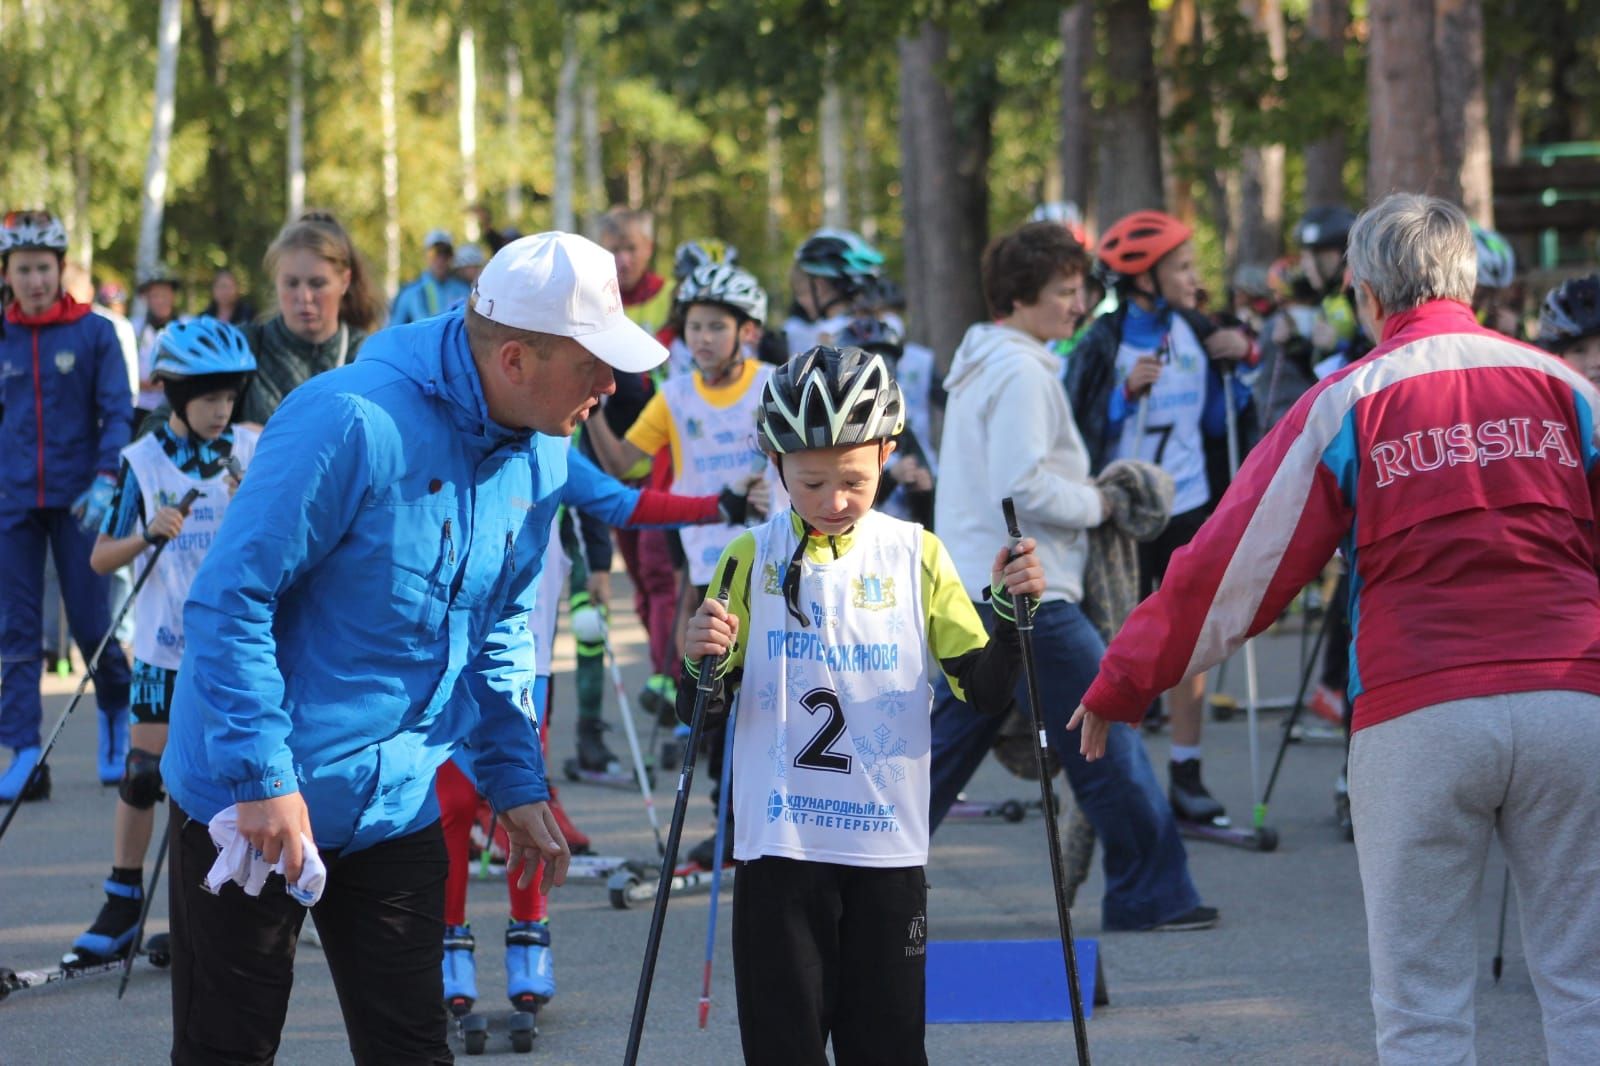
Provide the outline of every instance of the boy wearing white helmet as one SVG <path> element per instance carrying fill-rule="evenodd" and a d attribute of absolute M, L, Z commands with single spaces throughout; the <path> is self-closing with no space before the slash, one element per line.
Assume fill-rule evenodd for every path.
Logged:
<path fill-rule="evenodd" d="M 210 546 L 239 481 L 229 470 L 246 468 L 253 457 L 258 431 L 230 425 L 234 408 L 257 365 L 243 334 L 228 324 L 204 317 L 168 326 L 159 337 L 151 376 L 162 383 L 171 412 L 165 422 L 123 449 L 115 491 L 88 562 L 97 573 L 108 574 L 132 563 L 154 570 L 142 586 L 134 608 L 137 615 L 131 697 L 131 742 L 118 790 L 111 874 L 104 883 L 106 900 L 94 923 L 74 941 L 64 965 L 87 966 L 124 956 L 132 948 L 144 893 L 143 862 L 152 834 L 155 806 L 163 794 L 159 761 L 165 747 L 174 682 L 184 649 L 183 607 L 196 571 Z M 192 488 L 201 493 L 186 510 L 179 503 Z"/>
<path fill-rule="evenodd" d="M 760 441 L 789 486 L 793 506 L 733 540 L 716 566 L 730 603 L 706 599 L 690 623 L 684 648 L 689 672 L 707 655 L 722 657 L 707 712 L 723 718 L 741 686 L 746 692 L 734 727 L 732 796 L 734 855 L 741 864 L 734 888 L 733 949 L 741 1036 L 746 1062 L 824 1062 L 829 1038 L 837 1062 L 925 1063 L 926 865 L 929 833 L 932 678 L 942 670 L 957 694 L 983 713 L 1006 713 L 1022 668 L 1010 597 L 1040 595 L 1046 582 L 1031 539 L 997 549 L 989 578 L 999 622 L 990 640 L 941 541 L 921 527 L 874 511 L 873 499 L 905 414 L 900 390 L 883 358 L 858 349 L 819 346 L 789 361 L 764 386 L 757 426 Z M 694 686 L 680 689 L 679 718 L 692 715 Z"/>

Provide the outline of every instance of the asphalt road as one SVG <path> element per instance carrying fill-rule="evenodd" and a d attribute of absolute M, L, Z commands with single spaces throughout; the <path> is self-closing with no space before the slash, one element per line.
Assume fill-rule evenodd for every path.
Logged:
<path fill-rule="evenodd" d="M 1099 936 L 1111 1001 L 1090 1023 L 1090 1044 L 1097 1063 L 1358 1063 L 1375 1061 L 1368 993 L 1366 936 L 1354 847 L 1342 841 L 1332 823 L 1331 787 L 1342 756 L 1336 746 L 1299 744 L 1291 748 L 1270 814 L 1283 842 L 1273 855 L 1190 842 L 1192 872 L 1206 899 L 1222 909 L 1222 925 L 1205 933 L 1099 933 L 1099 872 L 1083 888 L 1072 916 L 1079 936 Z M 92 707 L 85 706 L 70 724 L 54 759 L 55 797 L 25 808 L 0 847 L 0 966 L 41 969 L 58 958 L 99 907 L 108 858 L 113 793 L 94 780 Z M 534 1055 L 552 1064 L 620 1061 L 650 912 L 614 910 L 597 884 L 576 883 L 557 891 L 551 905 L 559 994 L 542 1016 Z M 935 839 L 930 864 L 930 937 L 936 940 L 1053 938 L 1056 928 L 1041 820 L 1034 815 L 1020 824 L 950 822 Z M 141 965 L 122 1003 L 115 1000 L 115 977 L 19 992 L 0 1004 L 0 1064 L 123 1064 L 165 1062 L 170 1039 L 169 982 L 161 972 Z M 709 900 L 703 895 L 675 899 L 669 914 L 641 1061 L 654 1064 L 731 1064 L 740 1060 L 726 906 L 721 910 L 711 1021 L 704 1033 L 695 1026 Z M 1478 1061 L 1506 1065 L 1544 1062 L 1537 1006 L 1525 968 L 1513 909 L 1503 981 L 1490 982 L 1502 864 L 1491 856 L 1479 910 Z M 930 1025 L 926 1046 L 933 1063 L 1069 1064 L 1074 1059 L 1070 1024 Z M 332 981 L 318 952 L 302 945 L 280 1059 L 285 1064 L 349 1062 Z M 638 793 L 573 784 L 562 789 L 569 810 L 601 851 L 644 857 L 654 852 Z M 1207 780 L 1237 817 L 1247 817 L 1250 794 L 1247 730 L 1242 717 L 1206 726 Z M 504 889 L 494 881 L 473 881 L 468 913 L 479 934 L 479 988 L 491 1006 L 504 979 L 496 932 L 506 915 Z M 1263 695 L 1292 695 L 1298 645 L 1294 635 L 1280 635 L 1261 645 Z M 554 762 L 571 754 L 570 642 L 558 644 Z M 1013 779 L 990 762 L 968 790 L 974 798 L 1037 797 L 1036 786 Z M 644 680 L 642 630 L 623 621 L 615 635 L 631 692 Z M 51 680 L 46 726 L 65 708 L 71 684 Z M 1269 713 L 1261 726 L 1263 758 L 1270 762 L 1282 716 Z M 705 801 L 697 797 L 686 841 L 696 840 L 707 824 Z M 662 781 L 655 796 L 664 816 L 670 810 L 672 781 Z M 165 928 L 164 893 L 154 908 L 151 931 Z M 1148 740 L 1152 759 L 1165 760 L 1165 737 Z M 1011 975 L 991 972 L 977 979 L 1005 983 Z M 1242 670 L 1234 669 L 1227 688 L 1242 687 Z M 510 1054 L 504 1036 L 490 1050 Z"/>

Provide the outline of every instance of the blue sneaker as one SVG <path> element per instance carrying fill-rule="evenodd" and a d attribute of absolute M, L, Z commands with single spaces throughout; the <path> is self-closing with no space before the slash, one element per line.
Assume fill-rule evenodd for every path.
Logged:
<path fill-rule="evenodd" d="M 10 766 L 0 778 L 0 801 L 8 803 L 15 801 L 40 759 L 42 749 L 37 745 L 17 750 Z M 40 769 L 32 784 L 23 795 L 24 802 L 48 799 L 51 792 L 50 770 L 47 764 Z"/>
<path fill-rule="evenodd" d="M 453 1014 L 460 1015 L 470 1012 L 477 996 L 474 950 L 475 941 L 469 925 L 447 926 L 444 944 L 443 967 L 444 998 L 447 1006 Z"/>
<path fill-rule="evenodd" d="M 103 786 L 117 786 L 122 780 L 130 743 L 129 709 L 124 707 L 119 709 L 102 709 L 99 717 L 100 737 L 97 759 L 99 778 Z"/>
<path fill-rule="evenodd" d="M 550 933 L 547 921 L 512 922 L 508 926 L 506 934 L 506 966 L 508 982 L 508 997 L 516 1010 L 531 1012 L 554 997 L 556 990 L 550 946 Z"/>

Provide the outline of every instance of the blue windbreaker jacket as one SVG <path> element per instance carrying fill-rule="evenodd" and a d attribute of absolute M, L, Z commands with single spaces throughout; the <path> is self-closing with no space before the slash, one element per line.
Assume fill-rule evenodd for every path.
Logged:
<path fill-rule="evenodd" d="M 69 507 L 102 470 L 115 476 L 120 466 L 119 452 L 130 440 L 132 401 L 125 358 L 111 322 L 65 296 L 38 320 L 23 319 L 17 304 L 10 308 L 0 334 L 0 514 L 32 509 Z"/>
<path fill-rule="evenodd" d="M 470 744 L 479 789 L 500 809 L 549 798 L 533 709 L 534 646 L 528 623 L 554 511 L 563 500 L 568 465 L 563 441 L 492 424 L 458 312 L 373 335 L 357 362 L 314 378 L 291 393 L 268 425 L 251 466 L 193 586 L 185 612 L 187 647 L 175 690 L 163 774 L 172 797 L 192 817 L 205 822 L 230 804 L 302 791 L 318 845 L 350 852 L 418 830 L 438 817 L 433 771 L 462 742 Z M 638 493 L 598 485 L 584 504 L 609 521 L 626 522 Z"/>

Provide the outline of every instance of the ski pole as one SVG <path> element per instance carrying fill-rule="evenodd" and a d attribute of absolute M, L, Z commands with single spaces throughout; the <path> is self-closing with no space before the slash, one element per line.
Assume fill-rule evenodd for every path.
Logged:
<path fill-rule="evenodd" d="M 4 837 L 26 795 L 43 769 L 68 720 L 83 697 L 103 654 L 128 610 L 140 593 L 168 542 L 165 538 L 156 538 L 153 542 L 155 550 L 110 624 L 90 660 L 85 665 L 85 673 L 71 701 L 54 726 L 36 763 L 0 823 L 0 840 Z M 202 494 L 200 488 L 191 488 L 178 503 L 177 509 L 186 516 L 192 503 Z"/>
<path fill-rule="evenodd" d="M 626 1066 L 636 1066 L 672 882 L 674 869 L 691 791 L 698 747 L 702 738 L 707 705 L 715 684 L 714 674 L 719 656 L 708 654 L 700 659 L 696 693 L 691 716 L 691 729 L 684 754 L 666 846 L 662 861 L 647 942 L 630 1027 L 624 1062 Z M 725 565 L 718 584 L 716 599 L 726 608 L 735 564 L 731 558 Z"/>
<path fill-rule="evenodd" d="M 146 888 L 134 936 L 129 952 L 123 960 L 121 976 L 116 997 L 122 999 L 131 976 L 134 959 L 142 948 L 146 923 L 160 878 L 169 843 L 172 826 L 172 818 L 169 812 L 149 882 Z"/>
<path fill-rule="evenodd" d="M 1498 983 L 1502 977 L 1504 948 L 1507 924 L 1508 904 L 1512 885 L 1509 864 L 1505 868 L 1503 883 L 1502 898 L 1499 913 L 1496 953 L 1492 961 L 1492 974 L 1494 982 Z"/>
<path fill-rule="evenodd" d="M 1075 946 L 1063 874 L 1057 815 L 1051 776 L 1046 758 L 1047 738 L 1039 689 L 1033 643 L 1033 603 L 1029 597 L 1017 597 L 1012 600 L 1016 626 L 1019 635 L 1032 723 L 1036 739 L 1035 749 L 1059 929 L 1062 943 L 1078 1063 L 1082 1066 L 1089 1066 L 1090 1056 L 1078 975 Z M 1012 499 L 1007 497 L 1001 501 L 1006 525 L 1014 548 L 1021 536 Z"/>
<path fill-rule="evenodd" d="M 1263 796 L 1260 777 L 1260 747 L 1258 733 L 1258 671 L 1253 641 L 1246 639 L 1244 646 L 1246 681 L 1246 705 L 1251 771 L 1251 791 L 1253 803 L 1253 829 L 1259 835 L 1264 834 L 1267 808 Z M 1241 457 L 1237 412 L 1234 401 L 1235 370 L 1229 364 L 1221 370 L 1223 386 L 1230 480 L 1237 478 Z"/>
<path fill-rule="evenodd" d="M 656 844 L 658 856 L 666 853 L 658 816 L 653 799 L 653 793 L 648 772 L 644 762 L 636 726 L 631 716 L 632 710 L 627 697 L 623 678 L 607 633 L 605 644 L 605 650 L 614 691 L 618 701 L 625 733 L 630 749 L 634 768 Z"/>
<path fill-rule="evenodd" d="M 1142 396 L 1138 402 L 1135 425 L 1135 433 L 1134 454 L 1137 455 L 1145 435 L 1149 403 L 1148 392 Z"/>
<path fill-rule="evenodd" d="M 1303 667 L 1295 701 L 1288 716 L 1283 725 L 1283 733 L 1276 756 L 1260 801 L 1263 812 L 1267 808 L 1295 728 L 1306 706 L 1306 695 L 1318 657 L 1329 631 L 1333 615 L 1332 604 L 1324 608 L 1324 616 Z"/>
<path fill-rule="evenodd" d="M 717 823 L 714 842 L 714 864 L 712 870 L 702 994 L 699 1003 L 698 1027 L 704 1031 L 708 1022 L 718 909 L 723 869 L 728 816 L 730 811 L 732 769 L 736 708 L 731 706 L 725 730 L 719 789 Z"/>

